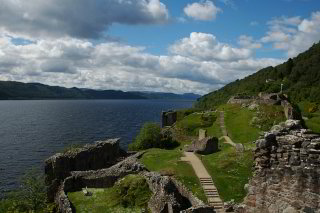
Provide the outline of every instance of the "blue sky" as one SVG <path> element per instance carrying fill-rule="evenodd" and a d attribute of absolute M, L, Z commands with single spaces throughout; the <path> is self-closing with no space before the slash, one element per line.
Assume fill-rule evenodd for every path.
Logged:
<path fill-rule="evenodd" d="M 168 45 L 173 43 L 179 39 L 188 36 L 192 32 L 201 32 L 210 33 L 216 35 L 220 41 L 232 44 L 237 46 L 237 40 L 240 35 L 247 34 L 257 39 L 263 36 L 268 29 L 267 22 L 274 18 L 284 16 L 290 17 L 299 16 L 303 18 L 309 17 L 311 13 L 320 9 L 320 1 L 316 0 L 249 0 L 227 1 L 212 1 L 224 11 L 214 20 L 208 21 L 198 21 L 190 19 L 184 14 L 183 9 L 187 4 L 191 4 L 198 1 L 188 0 L 163 0 L 162 2 L 166 4 L 171 13 L 172 20 L 168 24 L 151 26 L 147 25 L 129 26 L 128 25 L 114 24 L 107 33 L 130 44 L 146 46 L 151 53 L 158 54 L 167 54 L 167 49 Z M 284 52 L 270 49 L 267 48 L 257 52 L 257 57 L 264 57 L 269 56 L 281 58 L 286 56 Z M 186 22 L 182 23 L 177 20 L 181 17 L 185 18 Z M 230 2 L 229 4 L 224 2 Z"/>
<path fill-rule="evenodd" d="M 37 82 L 68 87 L 84 87 L 98 89 L 140 90 L 182 93 L 189 92 L 204 94 L 219 88 L 232 81 L 253 73 L 264 67 L 277 65 L 305 50 L 320 40 L 320 0 L 183 0 L 49 0 L 45 2 L 41 0 L 0 0 L 0 80 L 10 80 L 26 82 Z"/>

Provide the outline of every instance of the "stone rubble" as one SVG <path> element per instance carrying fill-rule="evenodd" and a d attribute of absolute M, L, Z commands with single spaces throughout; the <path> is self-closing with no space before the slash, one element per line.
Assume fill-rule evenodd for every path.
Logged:
<path fill-rule="evenodd" d="M 273 126 L 270 132 L 265 133 L 264 137 L 256 140 L 254 175 L 247 186 L 248 194 L 244 201 L 245 206 L 237 209 L 236 212 L 241 213 L 252 213 L 256 212 L 267 213 L 289 213 L 301 212 L 320 213 L 320 135 L 314 133 L 310 130 L 302 128 L 300 121 L 296 120 L 288 120 L 284 123 Z"/>

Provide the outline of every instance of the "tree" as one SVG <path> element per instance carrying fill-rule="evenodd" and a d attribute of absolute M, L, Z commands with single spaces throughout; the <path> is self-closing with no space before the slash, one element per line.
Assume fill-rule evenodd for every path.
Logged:
<path fill-rule="evenodd" d="M 162 130 L 159 124 L 155 123 L 148 122 L 144 124 L 139 133 L 132 144 L 129 144 L 129 150 L 142 150 L 152 148 L 172 148 L 178 145 L 178 143 L 172 140 L 171 134 L 167 131 L 162 131 Z"/>

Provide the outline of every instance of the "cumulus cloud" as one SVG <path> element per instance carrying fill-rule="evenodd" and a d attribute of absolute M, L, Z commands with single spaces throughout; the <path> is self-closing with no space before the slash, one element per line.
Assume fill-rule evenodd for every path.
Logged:
<path fill-rule="evenodd" d="M 192 18 L 196 20 L 208 21 L 209 20 L 215 20 L 218 13 L 222 12 L 222 10 L 220 8 L 216 7 L 212 1 L 207 0 L 205 1 L 197 2 L 190 4 L 189 4 L 184 8 L 184 12 L 187 16 Z"/>
<path fill-rule="evenodd" d="M 251 50 L 247 48 L 236 48 L 224 43 L 219 42 L 215 36 L 211 34 L 204 33 L 192 32 L 190 35 L 190 37 L 184 38 L 169 47 L 171 53 L 189 57 L 195 59 L 208 61 L 213 60 L 219 60 L 226 61 L 242 59 L 247 58 L 251 56 Z"/>
<path fill-rule="evenodd" d="M 220 87 L 233 80 L 244 77 L 264 67 L 279 64 L 283 60 L 269 59 L 256 59 L 252 58 L 250 49 L 242 48 L 236 48 L 218 41 L 214 35 L 201 33 L 191 33 L 189 37 L 181 39 L 169 48 L 173 51 L 168 55 L 154 55 L 146 52 L 144 47 L 136 46 L 110 41 L 97 44 L 81 39 L 70 38 L 48 39 L 43 39 L 23 45 L 15 45 L 12 37 L 0 33 L 0 80 L 13 80 L 27 82 L 39 82 L 52 85 L 58 85 L 70 87 L 74 86 L 84 88 L 132 90 L 149 90 L 180 93 L 189 92 L 204 94 Z"/>
<path fill-rule="evenodd" d="M 253 49 L 260 48 L 262 47 L 261 43 L 254 41 L 253 37 L 244 35 L 242 35 L 239 37 L 238 44 L 246 48 Z"/>
<path fill-rule="evenodd" d="M 81 38 L 97 38 L 102 36 L 104 31 L 112 24 L 116 23 L 132 25 L 137 24 L 155 24 L 168 22 L 169 17 L 169 13 L 165 5 L 159 0 L 70 0 L 32 0 L 28 1 L 22 0 L 0 0 L 0 30 L 17 34 L 17 36 L 28 37 L 33 39 L 36 37 L 62 37 L 67 36 Z"/>
<path fill-rule="evenodd" d="M 301 17 L 284 17 L 276 18 L 269 22 L 268 21 L 269 30 L 264 37 L 261 38 L 261 41 L 266 43 L 268 42 L 272 43 L 274 48 L 287 51 L 288 57 L 293 57 L 297 55 L 297 54 L 306 50 L 314 43 L 319 42 L 320 34 L 320 11 L 312 13 L 310 18 L 304 19 L 299 18 Z"/>

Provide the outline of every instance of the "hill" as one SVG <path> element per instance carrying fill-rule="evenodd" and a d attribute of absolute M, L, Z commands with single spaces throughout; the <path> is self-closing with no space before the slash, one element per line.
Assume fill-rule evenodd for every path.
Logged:
<path fill-rule="evenodd" d="M 193 94 L 178 94 L 170 93 L 138 92 L 125 92 L 118 90 L 104 90 L 82 89 L 74 87 L 72 88 L 68 88 L 56 86 L 51 86 L 38 83 L 26 83 L 10 81 L 0 81 L 0 100 L 18 100 L 41 99 L 174 99 L 195 100 L 201 96 Z"/>
<path fill-rule="evenodd" d="M 234 82 L 228 84 L 222 88 L 201 97 L 196 104 L 196 107 L 207 109 L 213 107 L 226 103 L 231 96 L 238 94 L 256 95 L 260 92 L 268 92 L 270 93 L 279 92 L 282 84 L 284 93 L 288 94 L 291 102 L 298 103 L 305 101 L 316 103 L 320 102 L 320 41 L 318 44 L 314 44 L 310 49 L 303 53 L 292 59 L 291 58 L 286 62 L 275 67 L 267 67 L 243 79 L 234 81 Z"/>
<path fill-rule="evenodd" d="M 188 100 L 196 100 L 202 96 L 193 93 L 189 93 L 179 94 L 170 93 L 156 92 L 135 92 L 135 94 L 142 96 L 148 99 L 165 99 Z"/>

